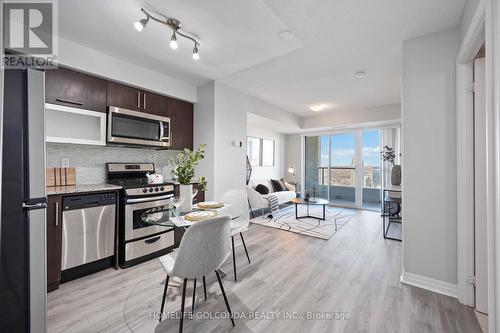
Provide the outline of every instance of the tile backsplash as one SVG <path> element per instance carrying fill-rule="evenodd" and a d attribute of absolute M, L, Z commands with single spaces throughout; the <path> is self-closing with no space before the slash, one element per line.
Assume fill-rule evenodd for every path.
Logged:
<path fill-rule="evenodd" d="M 47 167 L 61 167 L 61 159 L 69 159 L 69 167 L 76 167 L 76 181 L 77 185 L 102 183 L 106 181 L 105 163 L 110 162 L 143 162 L 154 163 L 157 172 L 161 174 L 167 179 L 171 178 L 171 166 L 168 159 L 175 157 L 178 152 L 174 151 L 164 150 L 143 149 L 131 148 L 87 146 L 82 146 L 65 144 L 47 143 Z"/>

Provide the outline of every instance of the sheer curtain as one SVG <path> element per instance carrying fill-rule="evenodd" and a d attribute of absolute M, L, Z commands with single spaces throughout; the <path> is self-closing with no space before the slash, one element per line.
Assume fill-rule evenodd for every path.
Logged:
<path fill-rule="evenodd" d="M 396 156 L 395 160 L 395 164 L 400 164 L 401 155 L 400 132 L 401 132 L 400 127 L 391 127 L 389 128 L 385 128 L 381 129 L 382 137 L 382 142 L 381 140 L 382 145 L 381 150 L 387 145 L 388 146 L 394 148 Z M 392 166 L 390 162 L 382 162 L 382 180 L 383 188 L 386 188 L 391 185 L 390 178 L 390 171 Z M 404 172 L 404 170 L 401 171 Z"/>

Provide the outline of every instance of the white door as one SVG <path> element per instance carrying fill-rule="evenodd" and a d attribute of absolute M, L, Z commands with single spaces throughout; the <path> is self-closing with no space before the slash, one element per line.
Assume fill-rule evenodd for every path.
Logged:
<path fill-rule="evenodd" d="M 487 245 L 487 188 L 486 165 L 486 144 L 487 140 L 486 133 L 486 109 L 485 104 L 486 100 L 485 93 L 485 59 L 481 58 L 474 61 L 474 79 L 475 83 L 474 96 L 474 184 L 475 226 L 475 269 L 476 283 L 475 292 L 476 310 L 486 314 L 488 313 Z"/>

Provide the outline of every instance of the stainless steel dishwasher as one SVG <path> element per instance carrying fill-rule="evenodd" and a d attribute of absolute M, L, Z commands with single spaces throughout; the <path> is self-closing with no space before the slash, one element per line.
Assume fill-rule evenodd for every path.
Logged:
<path fill-rule="evenodd" d="M 63 199 L 62 228 L 62 270 L 68 269 L 115 255 L 115 227 L 116 205 L 116 193 L 99 193 L 65 197 Z"/>

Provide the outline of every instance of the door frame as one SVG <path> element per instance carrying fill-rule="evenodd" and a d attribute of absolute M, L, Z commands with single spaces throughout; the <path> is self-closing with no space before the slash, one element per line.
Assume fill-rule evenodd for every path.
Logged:
<path fill-rule="evenodd" d="M 486 101 L 487 123 L 487 200 L 488 264 L 488 326 L 490 332 L 500 332 L 500 259 L 500 229 L 495 221 L 500 221 L 500 2 L 496 0 L 481 0 L 459 51 L 456 64 L 457 68 L 457 258 L 458 298 L 461 303 L 474 306 L 474 289 L 468 278 L 474 274 L 474 235 L 473 194 L 473 133 L 472 129 L 473 101 L 470 87 L 473 77 L 473 59 L 482 44 L 486 43 Z"/>
<path fill-rule="evenodd" d="M 475 56 L 485 41 L 485 28 L 486 8 L 483 1 L 480 2 L 458 53 L 456 64 L 457 86 L 457 206 L 457 272 L 458 298 L 460 302 L 469 306 L 475 306 L 474 287 L 472 281 L 474 274 L 474 122 L 473 77 L 473 63 Z"/>

